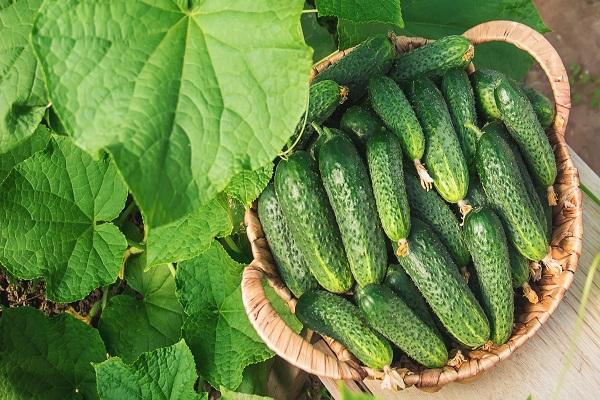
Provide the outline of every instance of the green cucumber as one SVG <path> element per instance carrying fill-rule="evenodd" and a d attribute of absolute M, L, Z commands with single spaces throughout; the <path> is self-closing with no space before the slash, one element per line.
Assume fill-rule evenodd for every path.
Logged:
<path fill-rule="evenodd" d="M 543 193 L 540 193 L 539 186 L 535 185 L 531 177 L 527 166 L 524 160 L 517 144 L 505 129 L 503 125 L 497 122 L 487 123 L 483 130 L 485 132 L 489 132 L 499 136 L 508 144 L 517 163 L 517 167 L 522 177 L 529 196 L 537 213 L 539 223 L 546 226 L 546 237 L 548 241 L 551 236 L 551 217 L 549 222 L 545 210 L 550 208 L 544 200 L 545 198 L 545 189 L 542 188 Z"/>
<path fill-rule="evenodd" d="M 384 76 L 380 76 L 370 79 L 368 87 L 369 97 L 373 108 L 390 131 L 398 136 L 404 153 L 414 164 L 424 186 L 429 188 L 433 182 L 426 169 L 422 166 L 421 160 L 425 151 L 425 137 L 416 115 L 409 102 L 400 88 L 392 79 Z"/>
<path fill-rule="evenodd" d="M 384 283 L 394 291 L 417 315 L 421 320 L 431 327 L 437 329 L 436 323 L 425 300 L 403 268 L 397 264 L 389 265 Z"/>
<path fill-rule="evenodd" d="M 347 98 L 348 93 L 348 89 L 331 80 L 324 80 L 310 86 L 309 93 L 309 100 L 308 109 L 299 122 L 295 130 L 294 134 L 288 142 L 288 148 L 294 147 L 296 149 L 304 149 L 310 137 L 314 133 L 311 123 L 321 124 L 328 118 L 329 118 L 340 104 L 344 103 Z"/>
<path fill-rule="evenodd" d="M 318 333 L 332 338 L 343 345 L 366 366 L 376 369 L 382 369 L 391 364 L 393 355 L 389 342 L 374 332 L 365 322 L 359 309 L 347 300 L 334 294 L 319 290 L 310 290 L 300 297 L 295 310 L 297 318 L 307 327 Z"/>
<path fill-rule="evenodd" d="M 463 36 L 459 35 L 450 35 L 442 38 L 423 46 L 399 55 L 394 62 L 389 74 L 392 78 L 398 82 L 407 81 L 422 77 L 435 77 L 443 75 L 447 71 L 454 68 L 460 68 L 464 69 L 471 61 L 474 55 L 474 47 L 470 41 Z"/>
<path fill-rule="evenodd" d="M 367 168 L 350 139 L 341 135 L 333 135 L 322 144 L 319 150 L 319 168 L 322 180 L 337 221 L 343 243 L 353 276 L 359 285 L 363 286 L 372 283 L 379 283 L 383 280 L 387 266 L 387 251 L 384 235 L 378 217 L 374 196 L 372 191 Z"/>
<path fill-rule="evenodd" d="M 418 219 L 413 219 L 409 240 L 411 248 L 407 256 L 399 258 L 399 262 L 411 278 L 445 328 L 457 341 L 466 346 L 472 348 L 478 347 L 486 343 L 490 334 L 490 328 L 486 315 L 465 282 L 458 273 L 457 267 L 441 242 L 429 227 Z"/>
<path fill-rule="evenodd" d="M 348 291 L 352 286 L 353 280 L 333 212 L 327 199 L 327 195 L 320 179 L 316 163 L 309 154 L 303 151 L 298 151 L 291 155 L 288 160 L 281 160 L 277 166 L 275 176 L 275 190 L 284 214 L 300 249 L 309 263 L 309 269 L 321 286 L 332 292 L 340 293 Z"/>
<path fill-rule="evenodd" d="M 404 173 L 407 194 L 412 213 L 419 218 L 431 226 L 442 242 L 446 247 L 459 268 L 463 268 L 468 264 L 470 257 L 468 250 L 463 240 L 459 221 L 448 205 L 435 191 L 427 191 L 422 188 L 417 177 L 410 173 Z"/>
<path fill-rule="evenodd" d="M 550 127 L 554 121 L 556 113 L 555 105 L 553 101 L 552 101 L 540 92 L 534 88 L 523 85 L 521 87 L 529 100 L 540 123 L 542 127 L 546 129 Z"/>
<path fill-rule="evenodd" d="M 505 80 L 498 85 L 495 91 L 496 102 L 504 123 L 519 146 L 522 154 L 529 167 L 534 179 L 541 185 L 547 189 L 547 199 L 549 205 L 556 205 L 556 195 L 553 187 L 557 174 L 556 162 L 552 148 L 545 133 L 536 116 L 530 102 L 521 90 L 513 84 Z"/>
<path fill-rule="evenodd" d="M 388 237 L 397 247 L 396 254 L 402 256 L 408 251 L 408 243 L 406 239 L 410 230 L 410 211 L 404 182 L 401 144 L 397 137 L 384 129 L 369 139 L 367 143 L 366 156 L 378 213 L 384 231 Z"/>
<path fill-rule="evenodd" d="M 470 177 L 470 183 L 469 188 L 467 194 L 466 201 L 473 207 L 482 207 L 488 205 L 488 202 L 486 197 L 483 188 L 479 179 L 475 174 Z"/>
<path fill-rule="evenodd" d="M 318 74 L 315 78 L 314 82 L 319 82 L 323 80 L 332 80 L 349 88 L 353 99 L 358 99 L 364 94 L 364 90 L 369 79 L 373 76 L 387 73 L 396 55 L 396 47 L 386 35 L 376 35 L 366 40 L 355 47 L 352 51 Z"/>
<path fill-rule="evenodd" d="M 357 302 L 369 325 L 403 351 L 410 357 L 427 368 L 439 368 L 445 365 L 448 359 L 448 352 L 442 339 L 435 329 L 423 322 L 411 308 L 388 287 L 384 285 L 370 284 L 358 290 L 356 296 Z"/>
<path fill-rule="evenodd" d="M 521 288 L 523 292 L 523 296 L 531 303 L 537 303 L 539 300 L 537 293 L 531 287 L 529 283 L 530 273 L 529 261 L 524 257 L 513 247 L 509 243 L 509 255 L 511 268 L 513 288 Z"/>
<path fill-rule="evenodd" d="M 478 127 L 477 114 L 476 114 L 473 90 L 467 74 L 463 69 L 452 69 L 442 77 L 441 88 L 448 106 L 454 127 L 458 136 L 462 151 L 467 163 L 470 173 L 474 173 L 475 167 L 474 168 L 477 141 L 481 133 Z"/>
<path fill-rule="evenodd" d="M 409 83 L 407 94 L 410 102 L 413 107 L 425 134 L 426 140 L 426 150 L 424 159 L 437 191 L 447 202 L 459 204 L 462 215 L 468 213 L 469 207 L 464 201 L 468 189 L 469 175 L 466 161 L 463 154 L 446 104 L 442 94 L 432 81 L 428 79 L 420 79 Z"/>
<path fill-rule="evenodd" d="M 479 114 L 489 121 L 501 120 L 500 112 L 496 104 L 495 93 L 495 89 L 502 80 L 506 79 L 505 75 L 498 71 L 486 69 L 476 71 L 470 75 L 471 83 L 473 88 L 476 106 Z"/>
<path fill-rule="evenodd" d="M 372 112 L 361 106 L 352 106 L 343 115 L 340 122 L 340 128 L 351 135 L 356 143 L 364 144 L 382 128 L 382 123 Z"/>
<path fill-rule="evenodd" d="M 491 326 L 491 340 L 496 345 L 504 344 L 511 335 L 514 318 L 514 304 L 510 262 L 506 237 L 499 217 L 489 208 L 475 208 L 465 217 L 464 228 L 465 241 L 473 259 L 482 296 L 483 304 Z"/>
<path fill-rule="evenodd" d="M 539 219 L 540 211 L 536 209 L 536 204 L 531 200 L 513 153 L 505 140 L 498 135 L 488 132 L 484 132 L 479 141 L 476 159 L 476 168 L 487 198 L 502 220 L 512 243 L 521 254 L 531 260 L 538 261 L 543 259 L 547 252 L 549 244 L 546 235 L 545 226 L 541 224 Z"/>
<path fill-rule="evenodd" d="M 306 291 L 317 286 L 317 282 L 311 274 L 309 268 L 309 264 L 303 253 L 299 248 L 291 232 L 288 222 L 283 213 L 275 192 L 274 183 L 269 183 L 260 196 L 258 202 L 258 213 L 265 235 L 281 276 L 286 285 L 295 296 L 299 297 Z"/>

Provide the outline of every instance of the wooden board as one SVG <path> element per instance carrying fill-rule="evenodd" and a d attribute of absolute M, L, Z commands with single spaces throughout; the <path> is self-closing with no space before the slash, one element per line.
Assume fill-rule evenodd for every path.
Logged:
<path fill-rule="evenodd" d="M 570 339 L 574 333 L 576 316 L 583 288 L 592 259 L 600 250 L 600 207 L 584 196 L 584 245 L 574 283 L 557 309 L 548 321 L 535 336 L 506 360 L 474 382 L 450 384 L 436 393 L 426 393 L 414 388 L 399 392 L 383 391 L 380 387 L 380 382 L 368 381 L 364 383 L 378 399 L 397 400 L 429 399 L 434 400 L 467 400 L 496 399 L 525 400 L 531 394 L 535 400 L 555 398 L 559 399 L 596 400 L 600 395 L 600 273 L 595 275 L 582 333 L 577 343 L 573 363 L 570 367 L 560 394 L 556 393 L 557 381 L 569 347 Z M 600 178 L 572 151 L 573 159 L 580 172 L 581 182 L 600 198 Z M 330 380 L 323 380 L 327 388 L 331 391 L 334 398 L 339 400 L 339 394 L 334 382 Z M 352 389 L 356 390 L 357 386 L 353 385 Z"/>

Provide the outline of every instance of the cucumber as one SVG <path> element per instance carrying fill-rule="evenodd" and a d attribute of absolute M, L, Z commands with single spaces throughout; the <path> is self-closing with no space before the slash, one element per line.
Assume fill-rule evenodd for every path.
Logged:
<path fill-rule="evenodd" d="M 500 219 L 491 209 L 484 207 L 475 209 L 465 217 L 464 230 L 465 241 L 473 259 L 482 296 L 483 306 L 489 319 L 491 330 L 491 340 L 496 345 L 504 344 L 511 335 L 514 318 L 514 305 L 511 272 L 507 242 Z"/>
<path fill-rule="evenodd" d="M 479 140 L 476 161 L 476 168 L 487 198 L 504 223 L 510 241 L 521 254 L 531 260 L 537 261 L 542 260 L 547 252 L 549 244 L 546 236 L 545 227 L 540 222 L 539 217 L 540 213 L 528 194 L 526 186 L 518 168 L 514 155 L 506 141 L 498 135 L 485 131 Z"/>
<path fill-rule="evenodd" d="M 339 105 L 344 103 L 348 95 L 348 89 L 331 80 L 323 80 L 311 86 L 309 90 L 309 101 L 308 108 L 296 127 L 294 134 L 288 142 L 288 148 L 294 147 L 296 149 L 304 149 L 310 137 L 314 133 L 311 123 L 321 124 L 330 117 Z"/>
<path fill-rule="evenodd" d="M 387 266 L 387 251 L 384 235 L 378 218 L 374 196 L 372 191 L 367 168 L 353 144 L 347 137 L 340 135 L 333 135 L 322 144 L 319 150 L 319 168 L 322 180 L 340 230 L 342 240 L 353 276 L 359 285 L 363 286 L 372 283 L 379 283 L 383 280 Z"/>
<path fill-rule="evenodd" d="M 544 130 L 540 124 L 529 101 L 522 91 L 507 80 L 500 82 L 495 91 L 496 102 L 504 123 L 519 146 L 522 154 L 529 167 L 534 179 L 541 185 L 547 189 L 547 199 L 549 205 L 556 205 L 556 196 L 553 185 L 557 175 L 557 168 L 554 154 Z"/>
<path fill-rule="evenodd" d="M 320 285 L 332 292 L 340 293 L 348 291 L 352 286 L 353 280 L 333 212 L 328 202 L 326 193 L 320 180 L 316 163 L 306 151 L 298 151 L 291 155 L 288 160 L 283 160 L 278 163 L 275 174 L 275 188 L 277 197 L 299 248 L 309 263 L 309 269 Z"/>
<path fill-rule="evenodd" d="M 319 82 L 323 80 L 332 80 L 340 84 L 348 87 L 353 99 L 359 99 L 363 94 L 368 81 L 371 77 L 387 73 L 396 55 L 396 51 L 395 46 L 387 36 L 383 35 L 376 35 L 366 40 L 357 46 L 348 54 L 321 72 L 315 77 L 314 82 Z"/>
<path fill-rule="evenodd" d="M 401 256 L 406 254 L 408 250 L 408 243 L 406 239 L 410 230 L 410 211 L 404 182 L 401 144 L 397 137 L 384 129 L 369 139 L 367 143 L 366 156 L 378 213 L 383 229 L 387 236 L 397 247 L 396 254 Z"/>
<path fill-rule="evenodd" d="M 387 77 L 380 76 L 370 79 L 368 87 L 368 91 L 371 104 L 374 110 L 379 116 L 390 131 L 399 137 L 403 152 L 413 162 L 421 180 L 423 187 L 429 189 L 433 181 L 420 161 L 423 156 L 425 151 L 425 137 L 416 115 L 401 89 L 394 81 Z"/>
<path fill-rule="evenodd" d="M 435 329 L 423 322 L 411 308 L 388 287 L 384 285 L 371 284 L 359 289 L 356 295 L 357 303 L 370 326 L 407 354 L 411 358 L 427 368 L 438 368 L 444 366 L 448 359 L 448 354 L 444 342 Z"/>
<path fill-rule="evenodd" d="M 394 264 L 389 266 L 384 283 L 394 291 L 417 315 L 420 319 L 432 328 L 437 329 L 435 320 L 430 311 L 429 307 L 421 294 L 410 278 L 399 264 Z"/>
<path fill-rule="evenodd" d="M 340 122 L 340 128 L 351 135 L 356 143 L 364 144 L 382 128 L 382 123 L 372 112 L 361 106 L 352 106 L 343 115 Z"/>
<path fill-rule="evenodd" d="M 479 114 L 489 121 L 501 120 L 500 112 L 496 104 L 495 95 L 495 90 L 499 83 L 506 78 L 501 72 L 488 69 L 484 69 L 476 71 L 470 75 L 471 83 L 473 88 L 476 105 Z"/>
<path fill-rule="evenodd" d="M 309 264 L 292 235 L 288 222 L 283 213 L 275 192 L 274 183 L 269 183 L 260 196 L 258 202 L 258 213 L 265 235 L 281 276 L 286 285 L 295 296 L 299 297 L 306 291 L 317 286 L 316 280 L 310 273 Z"/>
<path fill-rule="evenodd" d="M 468 264 L 470 257 L 468 250 L 463 240 L 459 221 L 448 205 L 435 191 L 426 191 L 421 188 L 418 180 L 412 173 L 405 173 L 405 181 L 407 194 L 412 213 L 419 218 L 430 225 L 452 256 L 459 268 L 463 268 Z"/>
<path fill-rule="evenodd" d="M 411 249 L 407 256 L 399 258 L 400 265 L 404 268 L 446 329 L 456 340 L 467 347 L 474 348 L 485 344 L 490 334 L 490 328 L 486 315 L 465 282 L 458 273 L 457 267 L 443 245 L 430 228 L 418 219 L 413 219 L 409 241 L 411 245 Z"/>
<path fill-rule="evenodd" d="M 525 86 L 527 85 L 522 85 L 521 87 L 529 100 L 540 123 L 542 127 L 546 129 L 550 127 L 554 121 L 556 111 L 554 102 L 549 99 L 539 91 L 531 87 Z"/>
<path fill-rule="evenodd" d="M 481 133 L 478 127 L 477 114 L 476 114 L 473 90 L 467 74 L 463 69 L 452 69 L 442 77 L 441 88 L 448 106 L 454 127 L 458 136 L 464 158 L 465 158 L 470 173 L 473 174 L 475 171 L 474 163 L 476 151 L 477 141 Z"/>
<path fill-rule="evenodd" d="M 422 77 L 435 77 L 443 75 L 447 71 L 454 68 L 460 68 L 464 69 L 471 61 L 474 55 L 474 47 L 468 39 L 460 35 L 451 35 L 439 39 L 422 47 L 417 48 L 406 53 L 400 54 L 394 62 L 389 74 L 392 78 L 398 82 L 407 81 Z"/>
<path fill-rule="evenodd" d="M 545 189 L 542 188 L 543 193 L 540 193 L 539 186 L 535 185 L 531 177 L 527 166 L 524 160 L 517 144 L 514 140 L 508 133 L 502 124 L 497 122 L 493 122 L 486 125 L 483 129 L 484 132 L 488 132 L 500 136 L 508 144 L 517 163 L 517 167 L 523 180 L 525 187 L 537 213 L 539 223 L 544 225 L 546 228 L 546 239 L 549 240 L 551 236 L 551 218 L 549 222 L 544 209 L 551 209 L 544 200 L 545 198 Z"/>
<path fill-rule="evenodd" d="M 334 294 L 319 290 L 310 290 L 300 297 L 295 310 L 297 318 L 307 327 L 320 334 L 330 337 L 344 345 L 349 351 L 368 367 L 376 369 L 381 369 L 389 365 L 392 361 L 393 354 L 389 342 L 377 334 L 365 323 L 359 309 L 347 300 Z"/>
<path fill-rule="evenodd" d="M 529 266 L 529 261 L 518 252 L 510 243 L 508 247 L 509 251 L 509 259 L 511 268 L 512 282 L 513 288 L 522 288 L 524 297 L 528 299 L 529 302 L 536 303 L 539 301 L 537 294 L 531 287 L 529 284 L 530 271 Z"/>
<path fill-rule="evenodd" d="M 470 183 L 469 188 L 467 194 L 466 201 L 473 207 L 482 207 L 488 205 L 488 202 L 486 197 L 483 188 L 479 179 L 475 174 L 470 177 Z"/>
<path fill-rule="evenodd" d="M 454 129 L 448 109 L 442 94 L 432 81 L 428 79 L 420 79 L 409 83 L 407 94 L 410 102 L 413 107 L 425 134 L 426 140 L 426 150 L 424 159 L 438 193 L 447 201 L 451 203 L 458 203 L 463 215 L 469 212 L 469 207 L 464 200 L 468 189 L 469 175 L 466 161 L 463 155 L 457 135 Z"/>
<path fill-rule="evenodd" d="M 313 125 L 313 126 L 317 133 L 316 137 L 310 145 L 308 149 L 309 152 L 314 159 L 318 160 L 319 149 L 323 143 L 328 140 L 328 138 L 334 135 L 340 135 L 345 136 L 344 132 L 338 129 L 324 126 Z"/>

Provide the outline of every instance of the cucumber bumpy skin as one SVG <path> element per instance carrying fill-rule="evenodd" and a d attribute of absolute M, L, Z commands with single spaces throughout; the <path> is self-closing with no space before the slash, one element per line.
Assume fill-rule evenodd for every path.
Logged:
<path fill-rule="evenodd" d="M 412 161 L 421 180 L 421 184 L 425 189 L 430 190 L 432 186 L 433 180 L 421 162 L 423 156 L 425 151 L 425 137 L 416 115 L 409 102 L 400 88 L 392 79 L 382 76 L 370 79 L 368 89 L 369 97 L 373 108 L 391 132 L 398 136 L 403 150 L 408 159 Z"/>
<path fill-rule="evenodd" d="M 334 294 L 319 290 L 311 290 L 301 296 L 296 306 L 296 316 L 305 326 L 320 334 L 330 337 L 344 345 L 349 351 L 368 367 L 376 369 L 382 369 L 391 364 L 393 355 L 392 349 L 388 341 L 376 334 L 364 321 L 359 309 L 347 300 Z"/>
<path fill-rule="evenodd" d="M 361 106 L 352 106 L 343 115 L 340 122 L 340 128 L 345 132 L 353 136 L 353 141 L 359 144 L 364 144 L 373 136 L 382 129 L 382 122 L 372 112 Z"/>
<path fill-rule="evenodd" d="M 353 279 L 332 209 L 327 199 L 327 195 L 320 179 L 316 163 L 309 154 L 304 151 L 298 151 L 291 155 L 288 160 L 281 160 L 277 166 L 274 179 L 276 194 L 289 225 L 299 247 L 309 262 L 309 269 L 321 286 L 332 292 L 341 293 L 348 291 L 353 286 Z"/>
<path fill-rule="evenodd" d="M 410 357 L 427 368 L 438 368 L 444 366 L 448 359 L 448 352 L 442 339 L 435 329 L 423 322 L 411 308 L 388 287 L 384 285 L 371 284 L 359 289 L 356 295 L 356 300 L 369 325 L 403 351 Z"/>
<path fill-rule="evenodd" d="M 464 68 L 470 63 L 474 56 L 474 47 L 470 41 L 463 36 L 459 35 L 451 35 L 439 39 L 433 42 L 405 53 L 399 55 L 394 62 L 389 74 L 395 81 L 399 82 L 408 81 L 422 77 L 437 77 L 442 75 L 447 71 L 454 68 Z"/>
<path fill-rule="evenodd" d="M 480 115 L 489 121 L 496 121 L 501 119 L 500 112 L 496 104 L 495 93 L 494 94 L 496 88 L 501 81 L 507 79 L 504 74 L 498 71 L 489 69 L 476 70 L 476 71 L 470 75 L 470 78 L 475 98 L 476 108 Z"/>
<path fill-rule="evenodd" d="M 384 283 L 398 295 L 417 315 L 421 320 L 431 327 L 437 330 L 437 326 L 435 320 L 430 311 L 429 307 L 421 294 L 410 278 L 401 266 L 397 264 L 389 265 Z"/>
<path fill-rule="evenodd" d="M 341 135 L 333 135 L 324 142 L 319 150 L 319 168 L 322 180 L 335 215 L 353 276 L 361 287 L 371 283 L 380 283 L 384 278 L 388 263 L 387 258 L 387 250 L 384 236 L 377 213 L 375 201 L 369 178 L 367 167 L 349 138 Z"/>
<path fill-rule="evenodd" d="M 466 71 L 462 69 L 452 69 L 442 76 L 441 87 L 443 93 L 451 115 L 453 124 L 457 133 L 463 154 L 471 174 L 475 173 L 475 158 L 477 142 L 481 132 L 478 127 L 478 123 L 475 105 L 473 90 Z"/>
<path fill-rule="evenodd" d="M 555 103 L 537 90 L 531 87 L 524 85 L 520 86 L 529 100 L 541 125 L 545 129 L 549 128 L 554 121 L 556 114 Z"/>
<path fill-rule="evenodd" d="M 357 46 L 349 53 L 317 75 L 314 82 L 319 82 L 323 80 L 332 80 L 349 88 L 352 100 L 360 98 L 363 94 L 368 81 L 371 77 L 387 73 L 396 55 L 396 49 L 390 38 L 385 35 L 376 35 L 366 40 Z"/>
<path fill-rule="evenodd" d="M 258 202 L 258 213 L 265 235 L 281 276 L 286 285 L 294 295 L 298 298 L 306 291 L 317 286 L 315 278 L 311 275 L 308 262 L 299 248 L 292 234 L 287 220 L 284 215 L 276 195 L 273 182 L 269 183 L 260 196 Z"/>
<path fill-rule="evenodd" d="M 514 304 L 510 262 L 506 238 L 500 219 L 491 209 L 483 207 L 475 209 L 466 216 L 463 230 L 466 243 L 472 256 L 480 288 L 484 307 L 491 326 L 491 341 L 496 345 L 504 344 L 511 335 L 514 318 Z"/>
<path fill-rule="evenodd" d="M 523 156 L 529 166 L 535 180 L 546 188 L 548 204 L 552 206 L 557 205 L 557 200 L 553 185 L 557 175 L 557 169 L 556 162 L 552 148 L 544 131 L 538 120 L 531 104 L 523 92 L 509 81 L 505 80 L 498 85 L 495 91 L 496 102 L 504 123 L 519 146 Z"/>
<path fill-rule="evenodd" d="M 468 190 L 469 176 L 467 165 L 445 101 L 442 94 L 432 81 L 428 79 L 420 79 L 409 83 L 407 94 L 410 102 L 413 107 L 425 134 L 426 141 L 425 162 L 439 194 L 448 202 L 458 204 L 463 217 L 470 211 L 471 207 L 464 200 Z"/>
<path fill-rule="evenodd" d="M 425 222 L 430 225 L 452 256 L 453 259 L 460 269 L 464 271 L 464 267 L 470 262 L 470 255 L 463 240 L 459 221 L 454 213 L 443 199 L 434 191 L 426 191 L 421 188 L 418 180 L 414 175 L 409 172 L 405 171 L 405 182 L 407 194 L 412 213 Z"/>
<path fill-rule="evenodd" d="M 409 245 L 406 239 L 410 230 L 410 210 L 404 182 L 404 177 L 401 146 L 398 138 L 386 130 L 382 130 L 368 140 L 366 153 L 368 166 L 380 221 L 384 231 L 390 240 L 397 246 L 396 254 L 401 257 L 409 251 Z"/>
<path fill-rule="evenodd" d="M 508 247 L 509 253 L 509 259 L 511 268 L 512 282 L 513 288 L 522 288 L 524 297 L 531 303 L 537 303 L 539 300 L 537 293 L 533 290 L 529 284 L 530 272 L 529 261 L 524 257 L 509 243 Z"/>
<path fill-rule="evenodd" d="M 539 214 L 527 191 L 514 156 L 509 146 L 503 138 L 486 131 L 479 140 L 476 161 L 476 168 L 487 198 L 502 220 L 512 243 L 521 254 L 531 260 L 536 261 L 545 259 L 549 246 L 544 226 L 539 222 Z"/>
<path fill-rule="evenodd" d="M 486 343 L 490 335 L 490 328 L 486 315 L 465 282 L 460 275 L 456 266 L 443 245 L 429 227 L 418 219 L 413 219 L 410 237 L 411 249 L 407 256 L 399 258 L 400 265 L 404 268 L 446 329 L 457 341 L 470 348 L 476 348 Z"/>

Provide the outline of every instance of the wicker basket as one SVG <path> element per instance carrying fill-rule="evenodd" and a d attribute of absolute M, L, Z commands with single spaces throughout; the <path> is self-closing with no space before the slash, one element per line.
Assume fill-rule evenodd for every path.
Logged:
<path fill-rule="evenodd" d="M 559 55 L 543 36 L 525 25 L 509 21 L 492 21 L 475 26 L 463 34 L 474 44 L 496 41 L 508 42 L 529 53 L 542 67 L 550 81 L 556 105 L 557 114 L 549 136 L 557 160 L 558 172 L 555 188 L 558 195 L 558 204 L 553 211 L 552 257 L 561 264 L 563 271 L 558 275 L 553 275 L 544 268 L 543 276 L 536 287 L 540 300 L 537 304 L 526 304 L 515 317 L 515 324 L 511 338 L 506 344 L 486 350 L 473 350 L 464 355 L 466 360 L 437 369 L 425 369 L 410 363 L 402 363 L 396 370 L 402 378 L 405 386 L 416 386 L 429 391 L 437 389 L 453 381 L 471 380 L 508 356 L 534 335 L 556 308 L 571 284 L 581 252 L 583 227 L 582 210 L 582 196 L 579 186 L 579 175 L 571 160 L 564 136 L 570 109 L 570 91 L 567 74 Z M 242 295 L 246 312 L 253 326 L 267 346 L 285 360 L 305 371 L 322 377 L 351 380 L 382 379 L 384 373 L 364 367 L 340 344 L 328 338 L 323 338 L 332 351 L 322 352 L 309 339 L 296 334 L 280 317 L 266 298 L 263 288 L 263 279 L 267 280 L 294 313 L 296 300 L 280 279 L 255 210 L 248 210 L 245 217 L 248 237 L 251 242 L 254 260 L 243 272 Z M 428 43 L 424 38 L 394 37 L 399 53 Z M 348 53 L 351 49 L 337 53 L 315 67 L 312 72 L 312 78 Z"/>

